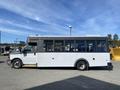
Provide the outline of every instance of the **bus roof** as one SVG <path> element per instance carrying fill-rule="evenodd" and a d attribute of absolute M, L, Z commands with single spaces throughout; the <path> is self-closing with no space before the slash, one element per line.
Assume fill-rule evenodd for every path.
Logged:
<path fill-rule="evenodd" d="M 41 40 L 107 40 L 107 37 L 105 36 L 29 36 L 27 40 L 29 42 L 35 42 Z"/>
<path fill-rule="evenodd" d="M 60 37 L 58 38 L 62 37 L 60 38 L 65 37 L 72 37 L 70 38 L 75 37 L 103 37 L 104 38 L 108 36 L 95 35 L 91 35 L 79 36 L 67 36 L 63 35 L 65 36 L 59 35 L 30 35 L 27 37 L 37 37 L 35 38 L 39 37 L 38 38 L 51 37 Z"/>

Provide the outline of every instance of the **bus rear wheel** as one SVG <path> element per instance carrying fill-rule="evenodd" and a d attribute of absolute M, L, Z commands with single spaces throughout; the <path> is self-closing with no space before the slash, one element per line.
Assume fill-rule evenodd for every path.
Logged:
<path fill-rule="evenodd" d="M 22 63 L 21 60 L 17 59 L 15 59 L 12 63 L 12 67 L 16 69 L 18 69 L 22 67 Z"/>
<path fill-rule="evenodd" d="M 76 66 L 78 70 L 84 71 L 84 70 L 88 69 L 88 64 L 84 61 L 79 61 Z"/>

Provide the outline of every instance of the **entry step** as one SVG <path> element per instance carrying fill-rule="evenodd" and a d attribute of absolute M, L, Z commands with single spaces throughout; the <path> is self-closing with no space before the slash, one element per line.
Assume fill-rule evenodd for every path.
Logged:
<path fill-rule="evenodd" d="M 37 67 L 37 64 L 24 64 L 23 67 Z"/>

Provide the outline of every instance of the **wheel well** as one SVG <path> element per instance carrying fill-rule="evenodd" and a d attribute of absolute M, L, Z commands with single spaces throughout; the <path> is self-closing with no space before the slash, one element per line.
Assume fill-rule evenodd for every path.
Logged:
<path fill-rule="evenodd" d="M 16 59 L 21 61 L 23 65 L 23 63 L 22 60 L 19 58 L 15 58 L 11 60 L 11 63 L 13 63 L 13 61 L 17 60 Z"/>
<path fill-rule="evenodd" d="M 89 66 L 89 64 L 87 60 L 83 58 L 81 58 L 76 61 L 74 66 L 77 67 L 77 63 L 81 61 L 83 61 L 88 65 L 87 69 Z"/>

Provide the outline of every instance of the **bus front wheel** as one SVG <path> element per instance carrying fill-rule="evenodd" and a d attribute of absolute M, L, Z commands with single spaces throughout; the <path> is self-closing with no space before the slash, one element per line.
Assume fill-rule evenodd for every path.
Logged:
<path fill-rule="evenodd" d="M 84 61 L 79 61 L 76 66 L 78 70 L 84 71 L 84 70 L 88 69 L 88 64 Z"/>
<path fill-rule="evenodd" d="M 22 67 L 22 63 L 21 60 L 17 59 L 15 59 L 12 63 L 12 67 L 16 69 L 18 69 Z"/>

